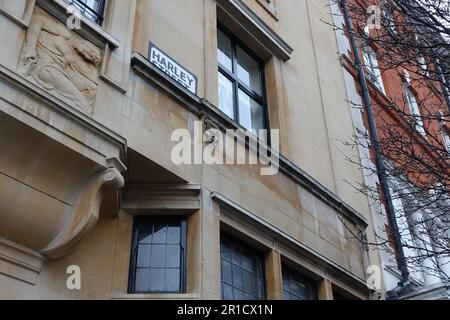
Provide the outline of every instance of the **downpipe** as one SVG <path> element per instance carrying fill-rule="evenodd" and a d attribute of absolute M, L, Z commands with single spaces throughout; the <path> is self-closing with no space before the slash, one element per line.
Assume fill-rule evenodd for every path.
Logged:
<path fill-rule="evenodd" d="M 369 123 L 369 133 L 371 142 L 374 147 L 377 173 L 385 200 L 386 209 L 389 222 L 392 229 L 397 263 L 402 275 L 401 279 L 396 288 L 387 293 L 387 300 L 396 300 L 400 299 L 403 293 L 410 290 L 411 285 L 410 278 L 410 274 L 407 265 L 403 248 L 401 244 L 401 237 L 397 222 L 387 179 L 386 168 L 384 164 L 380 142 L 375 121 L 371 99 L 368 86 L 366 81 L 365 74 L 357 43 L 351 18 L 349 13 L 348 0 L 340 0 L 341 6 L 343 10 L 344 21 L 347 26 L 349 34 L 351 46 L 354 54 L 355 65 L 357 69 L 359 82 L 362 92 L 364 105 Z"/>

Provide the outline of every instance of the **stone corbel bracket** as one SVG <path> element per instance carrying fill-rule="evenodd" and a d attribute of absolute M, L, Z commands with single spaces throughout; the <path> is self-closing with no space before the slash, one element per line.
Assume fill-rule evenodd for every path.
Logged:
<path fill-rule="evenodd" d="M 94 228 L 99 218 L 99 213 L 104 194 L 106 188 L 121 189 L 124 185 L 124 179 L 120 171 L 124 170 L 125 166 L 120 168 L 111 167 L 95 175 L 87 181 L 75 205 L 70 208 L 71 214 L 71 218 L 53 242 L 39 253 L 50 259 L 57 259 L 70 253 L 72 248 L 87 234 Z"/>

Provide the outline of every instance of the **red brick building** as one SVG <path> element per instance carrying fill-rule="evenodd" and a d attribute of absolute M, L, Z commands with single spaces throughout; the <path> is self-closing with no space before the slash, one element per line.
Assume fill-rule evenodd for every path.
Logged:
<path fill-rule="evenodd" d="M 332 1 L 331 9 L 335 25 L 340 56 L 355 128 L 355 144 L 359 150 L 366 186 L 359 188 L 372 200 L 372 223 L 379 242 L 388 241 L 388 245 L 379 245 L 382 280 L 381 286 L 391 298 L 410 299 L 448 299 L 448 276 L 450 272 L 449 259 L 435 242 L 447 236 L 446 231 L 443 235 L 432 234 L 435 227 L 430 225 L 435 223 L 448 207 L 448 199 L 444 199 L 438 207 L 429 198 L 439 190 L 440 196 L 448 194 L 449 152 L 449 128 L 448 119 L 449 108 L 444 81 L 436 81 L 436 63 L 425 53 L 414 53 L 410 60 L 395 50 L 402 48 L 394 43 L 387 45 L 389 39 L 394 39 L 401 34 L 406 38 L 417 39 L 401 14 L 383 1 Z"/>

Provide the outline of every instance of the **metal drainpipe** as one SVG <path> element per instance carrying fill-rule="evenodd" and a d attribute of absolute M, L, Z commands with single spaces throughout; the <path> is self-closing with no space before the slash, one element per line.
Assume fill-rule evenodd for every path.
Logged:
<path fill-rule="evenodd" d="M 392 200 L 387 179 L 386 170 L 382 156 L 382 151 L 379 139 L 370 96 L 360 55 L 355 37 L 354 30 L 348 7 L 348 0 L 340 0 L 343 10 L 343 16 L 349 32 L 351 45 L 355 59 L 355 63 L 358 73 L 359 83 L 362 90 L 364 104 L 369 124 L 369 133 L 372 145 L 374 146 L 377 173 L 385 200 L 388 218 L 391 226 L 394 239 L 394 243 L 397 255 L 397 263 L 402 275 L 402 279 L 397 288 L 391 291 L 391 296 L 397 296 L 410 285 L 410 277 L 401 241 L 401 236 L 399 231 L 394 209 L 392 204 Z"/>

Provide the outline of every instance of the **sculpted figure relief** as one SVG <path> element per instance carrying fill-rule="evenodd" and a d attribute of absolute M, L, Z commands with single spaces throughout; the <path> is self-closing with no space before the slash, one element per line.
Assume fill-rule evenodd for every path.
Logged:
<path fill-rule="evenodd" d="M 25 42 L 19 62 L 18 71 L 45 89 L 51 92 L 70 104 L 87 113 L 91 112 L 95 97 L 98 84 L 98 67 L 102 58 L 102 53 L 99 48 L 67 29 L 65 25 L 55 20 L 39 8 L 37 9 L 27 32 Z"/>

